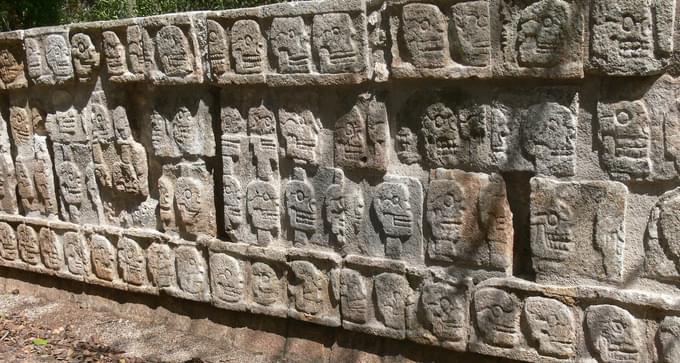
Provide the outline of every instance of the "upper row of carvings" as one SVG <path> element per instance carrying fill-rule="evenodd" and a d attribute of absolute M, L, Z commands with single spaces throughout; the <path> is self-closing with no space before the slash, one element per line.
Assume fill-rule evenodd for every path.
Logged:
<path fill-rule="evenodd" d="M 94 81 L 101 71 L 110 82 L 150 81 L 155 84 L 213 83 L 220 84 L 265 84 L 276 86 L 362 83 L 367 80 L 386 81 L 390 75 L 395 78 L 437 78 L 441 79 L 506 77 L 583 78 L 584 71 L 610 75 L 648 75 L 662 72 L 672 63 L 675 0 L 599 0 L 588 2 L 581 0 L 474 0 L 393 0 L 373 6 L 362 0 L 336 0 L 278 4 L 238 10 L 191 13 L 33 29 L 0 34 L 0 89 L 25 88 L 28 84 L 43 85 Z"/>

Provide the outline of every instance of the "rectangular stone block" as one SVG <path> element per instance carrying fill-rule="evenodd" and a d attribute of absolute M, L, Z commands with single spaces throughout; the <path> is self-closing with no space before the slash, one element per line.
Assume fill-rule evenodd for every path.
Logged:
<path fill-rule="evenodd" d="M 109 81 L 116 83 L 122 83 L 143 81 L 147 79 L 146 71 L 146 67 L 147 62 L 151 62 L 152 51 L 152 45 L 148 44 L 149 38 L 145 31 L 136 19 L 125 19 L 116 21 L 108 22 L 102 25 L 101 39 L 102 49 L 102 66 L 105 70 Z"/>
<path fill-rule="evenodd" d="M 8 90 L 26 88 L 28 84 L 26 76 L 26 58 L 23 49 L 23 31 L 15 31 L 13 32 L 5 32 L 0 35 L 0 90 Z"/>
<path fill-rule="evenodd" d="M 54 85 L 67 83 L 72 81 L 74 77 L 74 70 L 71 53 L 71 47 L 69 43 L 69 33 L 67 28 L 63 27 L 53 27 L 49 28 L 43 28 L 31 29 L 24 32 L 24 47 L 26 54 L 27 70 L 30 80 L 36 85 Z"/>

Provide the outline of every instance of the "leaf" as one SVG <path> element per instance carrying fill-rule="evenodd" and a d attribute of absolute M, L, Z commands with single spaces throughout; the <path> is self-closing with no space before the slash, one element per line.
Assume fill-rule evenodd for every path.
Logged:
<path fill-rule="evenodd" d="M 49 342 L 48 340 L 41 338 L 35 338 L 32 340 L 32 344 L 36 346 L 44 346 L 48 344 Z"/>

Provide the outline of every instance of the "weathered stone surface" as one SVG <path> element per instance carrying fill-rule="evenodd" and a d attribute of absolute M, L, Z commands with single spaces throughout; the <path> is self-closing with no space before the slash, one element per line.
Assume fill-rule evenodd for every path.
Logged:
<path fill-rule="evenodd" d="M 0 33 L 0 265 L 112 289 L 181 299 L 180 305 L 207 304 L 223 310 L 297 320 L 339 329 L 353 340 L 360 333 L 425 345 L 405 357 L 425 360 L 435 347 L 522 361 L 571 362 L 677 361 L 680 265 L 679 229 L 680 116 L 674 0 L 624 0 L 587 2 L 578 0 L 325 0 L 275 4 L 246 9 L 184 13 Z M 302 335 L 290 346 L 291 358 L 304 349 L 326 343 Z"/>

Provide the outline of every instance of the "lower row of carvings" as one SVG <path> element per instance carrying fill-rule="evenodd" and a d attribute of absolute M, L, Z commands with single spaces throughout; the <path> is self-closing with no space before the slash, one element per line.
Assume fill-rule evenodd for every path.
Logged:
<path fill-rule="evenodd" d="M 128 230 L 85 226 L 6 215 L 0 223 L 0 265 L 22 269 L 119 289 L 154 294 L 162 293 L 194 301 L 208 302 L 219 308 L 296 319 L 396 339 L 408 339 L 419 343 L 531 361 L 572 361 L 578 357 L 594 357 L 601 362 L 630 362 L 647 361 L 656 355 L 670 362 L 680 358 L 674 347 L 680 343 L 680 317 L 668 317 L 667 314 L 680 314 L 680 302 L 659 304 L 652 295 L 633 296 L 631 291 L 589 287 L 574 288 L 547 286 L 511 278 L 492 278 L 476 284 L 472 277 L 453 277 L 448 271 L 438 268 L 410 268 L 403 262 L 350 255 L 343 258 L 336 253 L 310 252 L 295 248 L 281 249 L 223 242 L 211 239 L 195 243 L 134 229 Z M 642 339 L 654 335 L 658 344 Z"/>

